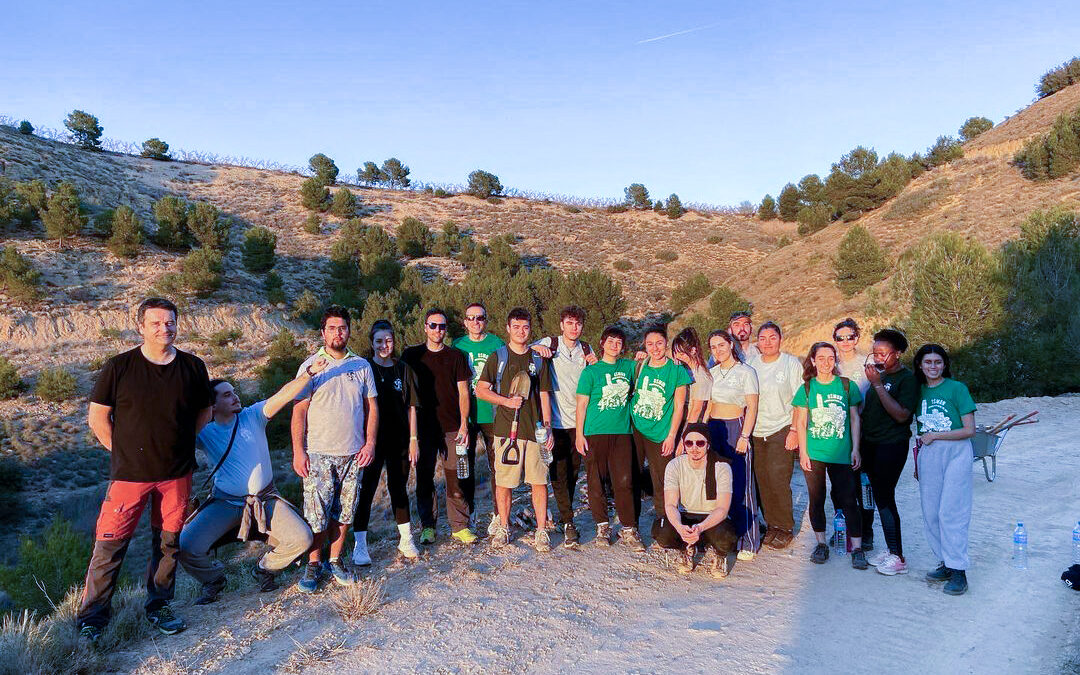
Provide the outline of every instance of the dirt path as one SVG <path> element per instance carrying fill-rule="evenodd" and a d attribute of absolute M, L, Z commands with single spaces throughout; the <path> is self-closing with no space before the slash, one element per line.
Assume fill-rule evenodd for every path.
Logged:
<path fill-rule="evenodd" d="M 1080 666 L 1080 595 L 1057 581 L 1070 556 L 1069 531 L 1080 515 L 1080 460 L 1073 440 L 1073 422 L 1080 413 L 1080 396 L 1054 399 L 1020 399 L 981 406 L 978 420 L 996 419 L 1006 413 L 1040 409 L 1041 424 L 1011 430 L 1000 454 L 998 481 L 987 484 L 978 465 L 973 465 L 975 511 L 971 531 L 971 591 L 960 598 L 945 596 L 921 576 L 935 564 L 924 541 L 916 486 L 908 466 L 897 494 L 911 574 L 891 578 L 851 569 L 847 558 L 816 567 L 807 561 L 812 535 L 804 530 L 787 552 L 765 552 L 751 563 L 739 563 L 728 580 L 716 581 L 700 570 L 687 579 L 670 570 L 655 551 L 637 557 L 617 547 L 605 551 L 591 545 L 591 525 L 586 525 L 585 547 L 578 552 L 559 549 L 540 558 L 522 543 L 502 554 L 483 547 L 470 556 L 448 544 L 440 545 L 416 566 L 376 566 L 370 575 L 385 575 L 385 603 L 377 613 L 347 626 L 322 595 L 307 598 L 290 589 L 265 598 L 241 590 L 212 608 L 181 607 L 192 628 L 179 637 L 141 645 L 116 660 L 151 671 L 258 673 L 297 670 L 308 672 L 634 672 L 732 670 L 745 673 L 834 671 L 958 673 L 1075 672 Z M 1011 529 L 1019 518 L 1028 525 L 1031 547 L 1030 569 L 1023 574 L 1010 568 Z M 805 489 L 799 476 L 794 483 L 805 518 Z M 388 558 L 389 541 L 376 544 L 376 557 Z"/>

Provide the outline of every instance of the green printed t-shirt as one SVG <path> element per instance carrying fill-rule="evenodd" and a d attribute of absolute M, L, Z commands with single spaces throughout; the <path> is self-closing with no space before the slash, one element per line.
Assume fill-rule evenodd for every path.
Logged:
<path fill-rule="evenodd" d="M 631 432 L 630 409 L 629 405 L 631 386 L 634 376 L 635 363 L 629 359 L 618 359 L 613 365 L 601 360 L 588 366 L 582 371 L 575 394 L 589 396 L 583 432 L 587 436 L 599 434 L 627 434 Z"/>
<path fill-rule="evenodd" d="M 962 383 L 946 377 L 941 383 L 934 387 L 922 386 L 920 408 L 916 415 L 919 434 L 930 432 L 944 432 L 963 428 L 962 416 L 976 411 L 976 405 L 966 386 Z"/>
<path fill-rule="evenodd" d="M 674 397 L 677 387 L 692 384 L 690 372 L 682 365 L 669 358 L 661 367 L 653 367 L 646 362 L 637 378 L 631 409 L 634 427 L 647 439 L 656 443 L 663 442 L 669 434 L 674 410 Z"/>
<path fill-rule="evenodd" d="M 830 384 L 822 384 L 815 377 L 809 381 L 809 406 L 807 399 L 807 389 L 805 385 L 798 388 L 792 402 L 793 407 L 808 408 L 807 437 L 807 452 L 812 460 L 836 464 L 848 464 L 851 460 L 852 443 L 849 410 L 860 403 L 862 399 L 857 383 L 849 381 L 848 395 L 846 397 L 841 377 L 834 377 Z"/>
<path fill-rule="evenodd" d="M 487 333 L 482 340 L 475 341 L 467 335 L 459 338 L 453 342 L 452 346 L 464 352 L 468 359 L 472 374 L 470 382 L 470 396 L 471 404 L 470 421 L 479 424 L 492 423 L 494 419 L 494 413 L 492 405 L 485 401 L 479 400 L 475 395 L 475 388 L 488 357 L 497 349 L 505 344 L 502 339 L 491 333 Z"/>

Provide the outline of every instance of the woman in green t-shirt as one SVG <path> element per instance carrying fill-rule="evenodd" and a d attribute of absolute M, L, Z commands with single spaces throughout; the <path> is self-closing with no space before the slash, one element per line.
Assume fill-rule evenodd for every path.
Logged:
<path fill-rule="evenodd" d="M 917 424 L 916 464 L 925 530 L 932 551 L 941 564 L 925 576 L 932 581 L 946 581 L 944 592 L 953 595 L 963 594 L 967 589 L 966 569 L 969 564 L 968 537 L 972 506 L 972 452 L 971 439 L 975 432 L 974 416 L 976 405 L 965 385 L 951 378 L 949 357 L 944 348 L 935 343 L 921 346 L 914 357 L 915 375 L 921 386 L 921 399 L 915 416 Z"/>
<path fill-rule="evenodd" d="M 795 426 L 799 437 L 800 461 L 809 494 L 809 517 L 817 543 L 811 557 L 812 562 L 822 564 L 828 559 L 829 551 L 826 541 L 825 499 L 826 473 L 832 485 L 832 496 L 838 508 L 843 511 L 853 546 L 852 566 L 857 569 L 868 569 L 868 564 L 861 546 L 862 527 L 856 492 L 855 470 L 860 466 L 859 442 L 860 434 L 860 420 L 857 408 L 862 399 L 857 385 L 839 374 L 835 347 L 826 341 L 813 344 L 804 362 L 804 385 L 797 390 L 793 400 Z"/>

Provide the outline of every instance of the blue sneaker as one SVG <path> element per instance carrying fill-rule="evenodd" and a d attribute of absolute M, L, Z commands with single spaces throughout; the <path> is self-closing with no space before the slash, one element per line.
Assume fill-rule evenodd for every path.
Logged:
<path fill-rule="evenodd" d="M 332 560 L 327 563 L 327 567 L 335 582 L 343 586 L 350 586 L 356 584 L 356 577 L 352 570 L 348 569 L 341 559 Z"/>
<path fill-rule="evenodd" d="M 297 584 L 299 592 L 308 593 L 312 593 L 318 590 L 319 581 L 322 575 L 322 565 L 319 563 L 309 563 L 305 566 L 303 574 Z"/>

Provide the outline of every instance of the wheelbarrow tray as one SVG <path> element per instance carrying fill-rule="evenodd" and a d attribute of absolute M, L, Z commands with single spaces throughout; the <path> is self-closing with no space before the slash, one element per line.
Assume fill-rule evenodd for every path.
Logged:
<path fill-rule="evenodd" d="M 973 461 L 982 461 L 985 476 L 989 483 L 996 479 L 996 455 L 1008 431 L 1008 428 L 996 433 L 989 433 L 986 429 L 977 429 L 972 441 L 973 455 Z"/>

